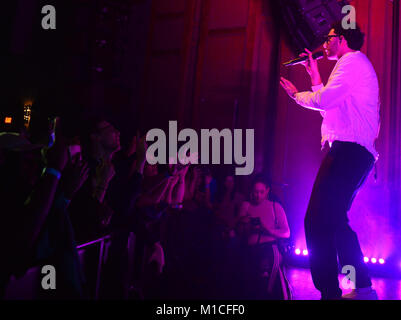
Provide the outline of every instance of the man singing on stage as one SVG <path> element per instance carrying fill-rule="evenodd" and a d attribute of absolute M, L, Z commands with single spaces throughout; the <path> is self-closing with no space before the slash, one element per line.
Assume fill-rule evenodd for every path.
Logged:
<path fill-rule="evenodd" d="M 332 26 L 323 47 L 329 60 L 338 60 L 325 86 L 322 83 L 317 64 L 309 50 L 301 55 L 310 57 L 304 64 L 311 79 L 313 92 L 299 92 L 293 84 L 285 78 L 281 78 L 281 84 L 291 98 L 303 107 L 321 112 L 323 119 L 321 130 L 323 146 L 328 141 L 330 148 L 321 165 L 314 183 L 304 223 L 306 240 L 309 253 L 312 278 L 315 286 L 321 293 L 322 299 L 341 299 L 342 291 L 339 287 L 338 274 L 337 254 L 341 265 L 352 265 L 356 272 L 356 288 L 349 294 L 342 297 L 346 299 L 371 300 L 377 299 L 376 291 L 371 288 L 371 282 L 356 233 L 350 228 L 347 213 L 357 192 L 367 177 L 378 157 L 374 144 L 378 134 L 380 125 L 379 110 L 380 106 L 378 80 L 374 69 L 366 55 L 359 51 L 364 44 L 364 35 L 358 26 L 354 29 L 343 29 L 340 22 Z"/>

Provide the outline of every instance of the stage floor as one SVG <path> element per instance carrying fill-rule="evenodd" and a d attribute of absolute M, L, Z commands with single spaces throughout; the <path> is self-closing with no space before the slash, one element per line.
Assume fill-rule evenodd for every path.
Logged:
<path fill-rule="evenodd" d="M 287 267 L 287 277 L 292 287 L 293 292 L 294 300 L 320 300 L 320 294 L 314 286 L 311 277 L 310 270 L 301 268 Z M 384 278 L 372 278 L 373 288 L 376 290 L 379 300 L 401 300 L 401 280 Z M 343 290 L 343 294 L 347 293 L 351 290 Z M 341 281 L 342 277 L 339 277 L 340 281 Z"/>

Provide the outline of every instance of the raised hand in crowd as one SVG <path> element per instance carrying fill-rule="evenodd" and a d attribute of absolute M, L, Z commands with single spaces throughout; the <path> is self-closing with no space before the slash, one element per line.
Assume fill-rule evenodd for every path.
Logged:
<path fill-rule="evenodd" d="M 174 191 L 172 202 L 172 204 L 177 204 L 177 205 L 182 203 L 184 199 L 186 190 L 185 187 L 185 179 L 189 169 L 189 165 L 186 165 L 179 169 L 177 173 L 178 180 L 175 188 Z"/>
<path fill-rule="evenodd" d="M 47 166 L 39 183 L 27 201 L 25 208 L 29 213 L 26 217 L 27 221 L 25 222 L 24 239 L 28 248 L 34 245 L 52 206 L 60 177 L 68 161 L 68 148 L 64 138 L 62 136 L 58 136 L 54 145 L 46 150 L 46 160 Z"/>
<path fill-rule="evenodd" d="M 128 146 L 126 153 L 126 156 L 130 157 L 131 156 L 136 152 L 138 141 L 138 137 L 136 134 L 132 139 L 129 145 Z"/>
<path fill-rule="evenodd" d="M 65 169 L 65 173 L 61 182 L 61 187 L 64 194 L 65 198 L 69 200 L 73 199 L 73 198 L 76 193 L 82 186 L 89 177 L 89 168 L 87 162 L 78 160 L 77 161 L 69 164 Z"/>
<path fill-rule="evenodd" d="M 147 144 L 146 140 L 146 136 L 143 136 L 143 137 L 139 139 L 136 148 L 136 171 L 142 174 L 143 174 L 143 171 L 146 160 L 146 154 L 148 145 Z"/>
<path fill-rule="evenodd" d="M 173 202 L 173 193 L 174 189 L 177 184 L 179 180 L 179 179 L 178 175 L 173 175 L 168 178 L 168 186 L 165 195 L 164 201 L 168 204 L 172 204 Z"/>
<path fill-rule="evenodd" d="M 213 178 L 211 174 L 209 174 L 209 173 L 205 175 L 204 179 L 205 183 L 205 187 L 207 188 L 209 187 L 211 183 Z"/>
<path fill-rule="evenodd" d="M 199 166 L 194 166 L 191 172 L 190 179 L 185 195 L 185 199 L 187 200 L 191 200 L 194 198 L 195 194 L 195 192 L 198 188 L 200 184 L 201 180 L 201 170 Z"/>
<path fill-rule="evenodd" d="M 68 155 L 68 147 L 66 143 L 66 141 L 62 136 L 58 136 L 56 142 L 53 147 L 47 148 L 46 147 L 45 155 L 46 153 L 46 158 L 47 168 L 51 168 L 55 169 L 61 173 L 64 169 L 67 164 L 69 158 Z"/>
<path fill-rule="evenodd" d="M 175 205 L 181 204 L 183 201 L 185 193 L 185 177 L 190 165 L 180 167 L 177 165 L 173 165 L 175 166 L 171 168 L 171 172 L 174 172 L 174 175 L 170 177 L 170 182 L 166 197 L 166 201 L 168 204 Z"/>

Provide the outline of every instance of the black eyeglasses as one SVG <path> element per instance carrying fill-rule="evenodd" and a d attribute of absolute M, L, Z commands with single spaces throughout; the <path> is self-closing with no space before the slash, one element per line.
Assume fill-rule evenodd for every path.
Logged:
<path fill-rule="evenodd" d="M 328 43 L 330 42 L 332 38 L 336 37 L 340 37 L 340 35 L 328 35 L 324 37 L 323 38 L 324 42 Z"/>

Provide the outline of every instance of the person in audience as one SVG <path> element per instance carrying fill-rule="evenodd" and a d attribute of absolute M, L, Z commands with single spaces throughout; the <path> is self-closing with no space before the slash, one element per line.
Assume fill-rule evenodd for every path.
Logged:
<path fill-rule="evenodd" d="M 253 184 L 251 196 L 251 201 L 244 201 L 241 206 L 239 214 L 239 233 L 245 238 L 248 245 L 249 262 L 248 275 L 248 293 L 251 297 L 259 299 L 291 299 L 291 291 L 282 266 L 282 256 L 278 248 L 278 240 L 289 238 L 290 232 L 285 213 L 282 207 L 279 203 L 268 200 L 268 196 L 270 187 L 263 177 L 257 177 Z"/>
<path fill-rule="evenodd" d="M 58 183 L 58 179 L 47 173 L 41 177 L 43 167 L 40 151 L 43 145 L 35 145 L 18 133 L 10 132 L 1 132 L 0 137 L 0 198 L 2 205 L 1 215 L 2 221 L 0 225 L 0 243 L 4 257 L 3 262 L 0 266 L 0 296 L 4 296 L 7 285 L 11 276 L 16 274 L 23 275 L 30 261 L 32 249 L 52 204 Z M 49 165 L 60 169 L 64 168 L 66 159 L 63 147 L 50 153 Z M 30 195 L 30 207 L 24 204 Z M 38 191 L 31 195 L 35 186 Z"/>
<path fill-rule="evenodd" d="M 69 147 L 69 160 L 62 174 L 52 207 L 40 236 L 36 249 L 36 259 L 42 264 L 48 264 L 55 267 L 57 278 L 57 290 L 39 290 L 38 297 L 42 299 L 78 299 L 89 298 L 89 294 L 86 286 L 86 281 L 78 254 L 75 235 L 70 218 L 69 209 L 69 205 L 77 193 L 88 178 L 89 173 L 89 169 L 86 162 L 81 159 L 79 152 L 71 156 L 71 144 Z"/>
<path fill-rule="evenodd" d="M 191 211 L 196 210 L 199 208 L 205 208 L 210 212 L 213 208 L 213 204 L 217 189 L 217 184 L 215 179 L 214 179 L 210 169 L 208 167 L 196 165 L 191 171 L 191 175 L 187 179 L 187 187 L 185 192 L 184 199 L 186 203 L 186 207 Z"/>
<path fill-rule="evenodd" d="M 1 166 L 4 171 L 1 197 L 7 197 L 9 206 L 8 216 L 12 212 L 12 219 L 4 219 L 4 232 L 0 233 L 7 238 L 8 244 L 5 251 L 9 253 L 8 265 L 3 265 L 4 270 L 2 279 L 4 286 L 11 275 L 22 277 L 29 267 L 49 264 L 55 267 L 57 271 L 57 290 L 43 290 L 41 283 L 36 283 L 36 298 L 80 298 L 84 297 L 83 281 L 72 228 L 67 211 L 68 204 L 77 190 L 81 187 L 87 176 L 86 165 L 75 161 L 68 156 L 68 149 L 65 138 L 58 132 L 56 143 L 51 147 L 44 148 L 40 145 L 33 145 L 27 140 L 17 134 L 6 134 L 1 138 L 12 138 L 11 148 L 8 146 L 13 155 L 8 154 L 10 162 L 5 161 Z M 36 153 L 37 157 L 32 157 L 32 150 Z M 44 164 L 39 155 L 44 155 Z M 69 166 L 68 173 L 63 171 Z M 60 177 L 64 183 L 59 184 Z M 37 169 L 41 169 L 45 163 L 43 171 Z M 13 167 L 15 171 L 10 171 Z"/>
<path fill-rule="evenodd" d="M 166 247 L 171 248 L 171 241 L 174 237 L 174 223 L 178 217 L 178 212 L 182 209 L 182 205 L 185 193 L 185 178 L 190 166 L 175 165 L 169 164 L 156 170 L 149 165 L 146 173 L 147 175 L 144 180 L 146 187 L 138 199 L 137 204 L 140 215 L 140 228 L 137 233 L 136 250 L 136 266 L 135 279 L 137 284 L 135 289 L 139 291 L 146 297 L 153 297 L 156 293 L 165 262 L 164 253 Z"/>
<path fill-rule="evenodd" d="M 5 251 L 10 258 L 1 267 L 0 283 L 3 295 L 10 276 L 22 276 L 31 266 L 49 264 L 56 266 L 58 278 L 58 291 L 38 290 L 38 297 L 44 299 L 79 299 L 92 297 L 93 293 L 86 264 L 81 265 L 76 246 L 110 234 L 110 243 L 100 277 L 100 299 L 125 299 L 136 290 L 138 295 L 145 299 L 169 297 L 217 297 L 225 293 L 218 287 L 228 283 L 210 280 L 230 273 L 222 269 L 232 266 L 220 261 L 226 256 L 221 250 L 227 249 L 223 240 L 234 237 L 234 228 L 240 237 L 246 239 L 251 273 L 257 276 L 248 278 L 254 292 L 247 297 L 289 299 L 291 295 L 282 266 L 282 258 L 277 249 L 277 242 L 290 236 L 283 206 L 268 199 L 269 185 L 259 178 L 253 185 L 251 201 L 243 202 L 243 197 L 237 191 L 234 175 L 227 175 L 219 189 L 209 168 L 197 165 L 151 165 L 146 162 L 146 139 L 134 136 L 128 148 L 121 150 L 119 132 L 110 122 L 95 116 L 84 122 L 85 130 L 78 136 L 67 137 L 61 133 L 60 119 L 52 120 L 53 135 L 46 146 L 33 144 L 23 136 L 15 134 L 0 135 L 0 146 L 1 198 L 5 204 L 1 236 Z M 136 235 L 134 257 L 128 257 L 128 238 L 131 231 Z M 223 225 L 224 233 L 215 233 L 217 225 Z M 130 259 L 134 261 L 133 271 L 128 269 Z M 96 265 L 98 259 L 93 256 L 92 267 Z M 22 212 L 13 215 L 9 212 Z M 16 258 L 14 252 L 20 253 Z"/>
<path fill-rule="evenodd" d="M 106 299 L 121 299 L 126 297 L 128 293 L 127 277 L 128 273 L 128 241 L 129 235 L 134 229 L 135 217 L 134 204 L 141 189 L 147 144 L 144 137 L 140 138 L 135 137 L 136 142 L 130 144 L 135 146 L 134 150 L 130 148 L 120 151 L 120 133 L 112 124 L 101 117 L 90 117 L 82 122 L 81 140 L 83 156 L 88 162 L 90 170 L 88 181 L 71 204 L 71 212 L 74 228 L 77 234 L 77 242 L 82 243 L 94 240 L 106 235 L 110 235 L 110 243 L 102 273 L 102 281 L 99 296 Z"/>
<path fill-rule="evenodd" d="M 235 227 L 238 221 L 238 215 L 240 206 L 245 199 L 243 195 L 236 190 L 237 185 L 236 184 L 234 175 L 225 175 L 223 184 L 220 187 L 217 192 L 216 199 L 214 206 L 214 211 L 217 219 L 217 223 L 222 226 L 223 230 L 223 238 L 233 238 L 235 235 Z"/>
<path fill-rule="evenodd" d="M 111 206 L 105 198 L 111 181 L 115 174 L 115 167 L 112 161 L 115 153 L 120 150 L 120 141 L 119 132 L 108 122 L 100 118 L 93 118 L 85 122 L 85 132 L 81 134 L 82 156 L 88 162 L 90 170 L 89 178 L 83 189 L 71 203 L 71 214 L 78 243 L 81 244 L 99 238 L 107 232 L 107 228 L 110 224 L 111 218 L 114 212 Z"/>

